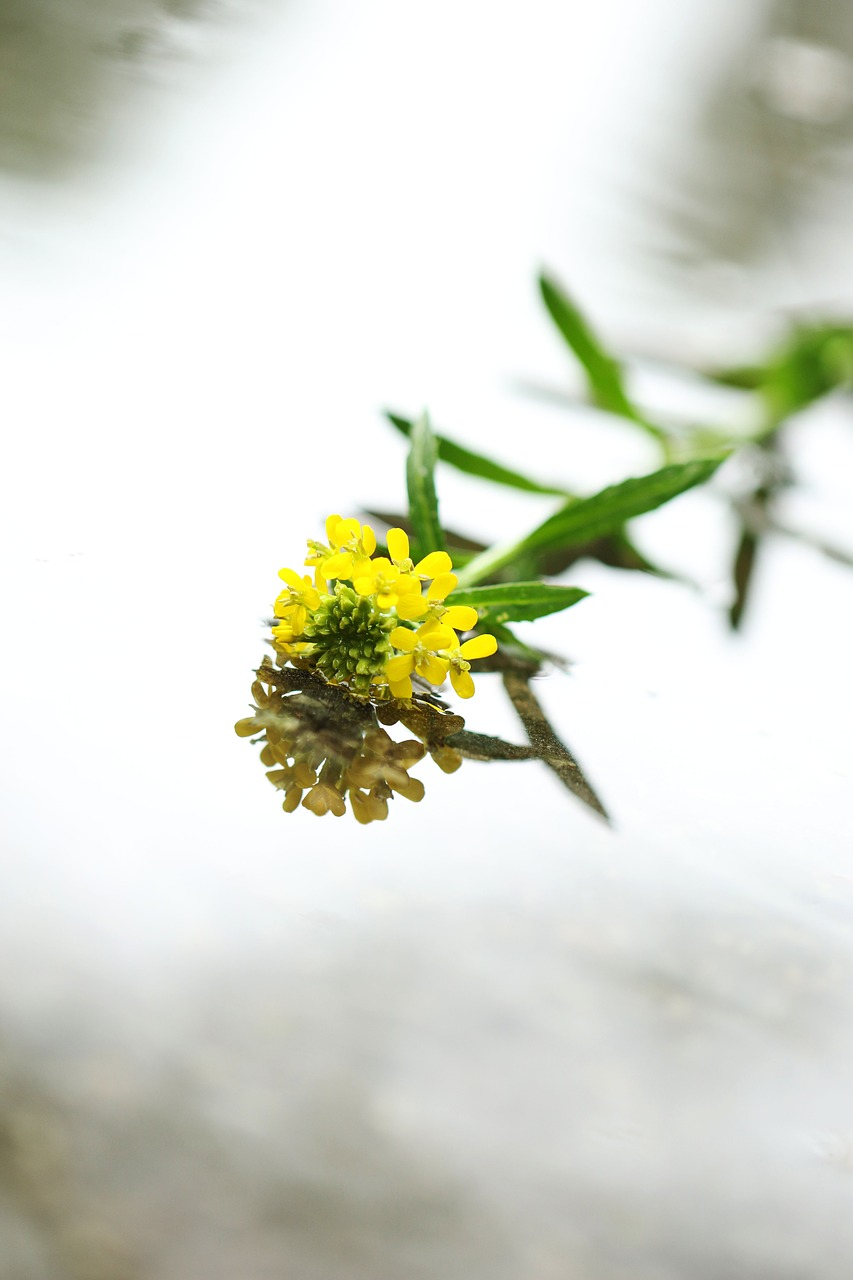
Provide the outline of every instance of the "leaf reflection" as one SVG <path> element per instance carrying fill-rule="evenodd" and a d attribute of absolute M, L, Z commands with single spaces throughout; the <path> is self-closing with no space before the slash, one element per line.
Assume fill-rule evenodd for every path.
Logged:
<path fill-rule="evenodd" d="M 605 810 L 569 751 L 556 735 L 528 686 L 540 665 L 505 655 L 491 659 L 488 666 L 501 672 L 505 689 L 524 725 L 529 741 L 525 746 L 466 730 L 464 718 L 450 711 L 436 694 L 417 690 L 411 700 L 389 699 L 378 704 L 355 696 L 341 685 L 331 684 L 312 671 L 288 665 L 279 668 L 265 657 L 252 684 L 253 713 L 235 724 L 236 734 L 263 744 L 259 757 L 273 786 L 284 793 L 282 808 L 289 813 L 301 806 L 318 815 L 344 816 L 348 807 L 359 824 L 385 820 L 395 795 L 417 803 L 425 794 L 424 784 L 409 771 L 428 754 L 443 773 L 455 773 L 465 759 L 482 762 L 542 760 L 572 793 L 606 820 Z M 416 737 L 396 741 L 387 730 L 400 724 Z"/>

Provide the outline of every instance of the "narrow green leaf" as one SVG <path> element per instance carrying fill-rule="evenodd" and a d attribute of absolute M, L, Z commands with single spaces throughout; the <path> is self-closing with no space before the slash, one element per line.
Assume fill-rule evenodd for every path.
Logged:
<path fill-rule="evenodd" d="M 455 590 L 446 603 L 472 606 L 478 609 L 482 621 L 501 624 L 518 621 L 530 621 L 570 607 L 586 597 L 588 593 L 582 589 L 558 585 L 535 582 L 517 582 Z"/>
<path fill-rule="evenodd" d="M 509 487 L 528 492 L 552 496 L 572 497 L 568 491 L 560 487 L 541 483 L 521 473 L 506 467 L 483 455 L 467 449 L 445 436 L 435 435 L 439 459 L 463 472 Z M 413 426 L 413 421 L 386 410 L 387 420 L 402 434 L 409 437 Z"/>
<path fill-rule="evenodd" d="M 437 457 L 437 444 L 429 422 L 428 416 L 425 411 L 412 427 L 407 465 L 407 485 L 409 504 L 409 514 L 416 541 L 430 551 L 444 550 L 445 541 L 438 514 L 438 505 L 434 480 L 434 470 Z"/>
<path fill-rule="evenodd" d="M 618 361 L 607 353 L 585 318 L 566 292 L 553 278 L 544 273 L 539 276 L 540 292 L 548 312 L 564 339 L 585 371 L 592 401 L 600 408 L 632 421 L 659 440 L 666 439 L 666 433 L 659 427 L 647 421 L 632 403 L 625 389 L 622 368 Z"/>
<path fill-rule="evenodd" d="M 556 326 L 586 372 L 593 398 L 600 407 L 624 416 L 633 416 L 634 411 L 624 388 L 621 369 L 617 361 L 607 354 L 586 320 L 565 291 L 554 279 L 543 273 L 539 279 L 541 296 Z"/>
<path fill-rule="evenodd" d="M 588 542 L 618 529 L 628 520 L 659 507 L 685 491 L 708 480 L 724 459 L 718 457 L 672 465 L 645 476 L 630 479 L 605 489 L 590 497 L 567 504 L 520 540 L 491 547 L 470 561 L 459 573 L 459 588 L 466 589 L 484 580 L 529 551 L 563 548 Z"/>

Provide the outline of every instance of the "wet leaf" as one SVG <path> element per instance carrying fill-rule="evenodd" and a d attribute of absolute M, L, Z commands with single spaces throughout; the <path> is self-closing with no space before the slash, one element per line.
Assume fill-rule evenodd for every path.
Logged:
<path fill-rule="evenodd" d="M 474 606 L 480 614 L 481 622 L 495 621 L 499 624 L 515 621 L 530 621 L 570 607 L 586 597 L 589 593 L 579 588 L 535 582 L 512 582 L 503 584 L 476 587 L 454 591 L 446 603 Z"/>
<path fill-rule="evenodd" d="M 523 725 L 529 741 L 540 760 L 555 773 L 565 787 L 603 818 L 609 822 L 608 814 L 571 752 L 555 733 L 530 687 L 530 676 L 508 669 L 502 675 L 504 686 Z"/>
<path fill-rule="evenodd" d="M 439 459 L 467 474 L 473 475 L 501 485 L 528 492 L 551 496 L 572 496 L 568 491 L 560 487 L 542 483 L 507 467 L 484 455 L 467 449 L 443 435 L 435 435 Z M 387 419 L 401 434 L 410 437 L 413 425 L 411 420 L 390 412 L 386 412 Z"/>
<path fill-rule="evenodd" d="M 407 465 L 407 483 L 410 519 L 417 542 L 431 551 L 443 550 L 445 544 L 438 514 L 438 506 L 434 478 L 434 470 L 437 458 L 437 444 L 429 422 L 428 416 L 425 412 L 412 427 Z"/>
<path fill-rule="evenodd" d="M 632 403 L 625 388 L 622 368 L 619 362 L 607 352 L 579 309 L 563 288 L 551 277 L 543 273 L 539 279 L 540 292 L 548 312 L 565 341 L 585 371 L 592 402 L 600 408 L 631 421 L 659 440 L 664 439 L 666 432 L 646 420 Z"/>
<path fill-rule="evenodd" d="M 724 459 L 718 457 L 671 465 L 648 475 L 630 479 L 605 489 L 590 497 L 567 504 L 522 539 L 490 548 L 470 561 L 459 573 L 459 588 L 466 589 L 482 581 L 531 551 L 555 550 L 587 542 L 618 530 L 628 520 L 657 508 L 689 489 L 708 480 Z"/>

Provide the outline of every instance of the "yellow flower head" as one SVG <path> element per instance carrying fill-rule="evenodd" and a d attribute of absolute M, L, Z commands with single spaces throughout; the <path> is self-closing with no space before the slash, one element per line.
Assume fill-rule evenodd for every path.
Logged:
<path fill-rule="evenodd" d="M 457 584 L 450 556 L 444 551 L 431 552 L 413 564 L 408 536 L 399 528 L 390 529 L 387 536 L 388 556 L 373 556 L 377 546 L 374 531 L 357 520 L 333 514 L 326 519 L 326 543 L 309 541 L 305 564 L 315 569 L 315 581 L 287 567 L 279 570 L 284 586 L 275 602 L 272 638 L 281 666 L 291 662 L 303 669 L 309 668 L 329 684 L 342 685 L 357 696 L 377 702 L 391 698 L 413 699 L 412 675 L 439 686 L 449 674 L 461 696 L 469 697 L 474 688 L 467 673 L 470 658 L 494 652 L 492 637 L 460 645 L 458 632 L 473 630 L 479 618 L 476 609 L 447 602 Z"/>

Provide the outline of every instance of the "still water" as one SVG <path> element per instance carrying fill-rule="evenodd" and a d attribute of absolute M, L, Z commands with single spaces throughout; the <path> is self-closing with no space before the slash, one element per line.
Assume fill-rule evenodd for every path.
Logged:
<path fill-rule="evenodd" d="M 379 410 L 429 407 L 438 426 L 518 467 L 585 490 L 657 465 L 643 436 L 519 386 L 569 387 L 566 359 L 539 309 L 532 280 L 542 262 L 564 276 L 614 339 L 643 354 L 738 359 L 771 332 L 783 305 L 849 306 L 851 260 L 844 257 L 847 28 L 837 25 L 828 63 L 816 33 L 776 31 L 772 5 L 666 4 L 528 5 L 524 18 L 441 4 L 425 15 L 391 4 L 222 6 L 77 7 L 68 62 L 44 96 L 21 90 L 4 133 L 3 323 L 9 434 L 4 502 L 4 889 L 0 902 L 0 1277 L 5 1280 L 202 1280 L 371 1277 L 844 1277 L 853 1267 L 853 1142 L 850 913 L 853 908 L 849 647 L 853 573 L 786 539 L 768 546 L 743 635 L 733 640 L 723 619 L 734 530 L 720 497 L 697 493 L 638 525 L 641 547 L 699 588 L 581 564 L 570 578 L 593 598 L 529 633 L 573 662 L 537 682 L 538 695 L 614 815 L 610 830 L 534 763 L 417 765 L 427 796 L 368 826 L 281 808 L 248 744 L 236 737 L 281 565 L 294 563 L 329 511 L 402 506 L 405 454 Z M 852 548 L 850 407 L 839 399 L 813 413 L 792 438 L 804 485 L 788 501 L 789 519 Z M 727 160 L 714 103 L 754 103 L 756 85 L 788 111 L 773 149 L 778 201 L 751 203 Z M 445 522 L 486 540 L 518 533 L 546 513 L 548 499 L 507 495 L 448 471 L 439 476 Z M 690 139 L 720 163 L 711 216 L 675 233 L 667 197 L 689 193 Z M 470 728 L 523 740 L 493 676 L 466 709 Z M 53 35 L 17 24 L 8 60 L 49 69 Z M 661 403 L 694 393 L 656 371 L 638 384 Z M 776 71 L 818 48 L 793 99 Z M 790 202 L 805 156 L 813 167 L 810 202 Z M 741 411 L 725 398 L 697 402 L 696 417 Z M 757 40 L 761 73 L 738 98 Z"/>

